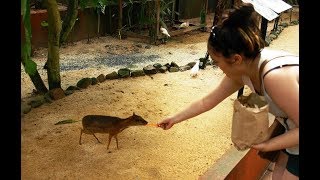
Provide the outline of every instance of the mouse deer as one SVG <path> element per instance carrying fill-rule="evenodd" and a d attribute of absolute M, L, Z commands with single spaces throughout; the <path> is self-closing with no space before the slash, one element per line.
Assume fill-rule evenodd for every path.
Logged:
<path fill-rule="evenodd" d="M 145 125 L 149 123 L 140 116 L 133 113 L 133 115 L 127 118 L 121 118 L 112 116 L 98 115 L 87 115 L 83 117 L 82 122 L 83 128 L 81 129 L 79 143 L 81 146 L 81 139 L 82 133 L 88 134 L 92 134 L 97 140 L 100 144 L 101 143 L 94 133 L 108 133 L 109 135 L 109 139 L 107 149 L 109 149 L 109 147 L 112 137 L 115 137 L 117 146 L 117 149 L 119 149 L 117 135 L 122 131 L 130 126 L 134 126 Z"/>

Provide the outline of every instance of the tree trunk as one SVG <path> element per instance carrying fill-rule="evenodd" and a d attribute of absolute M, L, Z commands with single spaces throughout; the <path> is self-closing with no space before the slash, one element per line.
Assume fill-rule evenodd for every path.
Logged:
<path fill-rule="evenodd" d="M 36 89 L 39 94 L 44 94 L 48 92 L 48 90 L 43 81 L 38 71 L 36 70 L 34 74 L 28 74 Z M 22 63 L 25 68 L 25 64 L 23 59 L 21 58 Z"/>
<path fill-rule="evenodd" d="M 79 1 L 77 0 L 68 0 L 68 2 L 67 13 L 65 17 L 62 25 L 62 29 L 60 35 L 60 45 L 61 45 L 66 42 L 68 36 L 72 30 L 76 21 L 78 14 L 78 5 Z"/>
<path fill-rule="evenodd" d="M 34 85 L 36 89 L 40 94 L 44 94 L 48 92 L 48 90 L 43 81 L 37 70 L 36 65 L 36 63 L 32 61 L 30 57 L 31 53 L 31 28 L 30 15 L 30 11 L 29 0 L 27 0 L 24 5 L 23 3 L 22 5 L 22 9 L 25 10 L 23 16 L 23 22 L 25 33 L 25 42 L 24 42 L 22 47 L 24 47 L 22 53 L 21 62 Z"/>
<path fill-rule="evenodd" d="M 61 19 L 56 0 L 47 0 L 48 6 L 47 5 L 48 17 L 48 55 L 47 64 L 48 66 L 47 71 L 49 88 L 50 90 L 56 88 L 61 88 L 60 72 L 59 55 L 59 40 L 61 29 Z"/>

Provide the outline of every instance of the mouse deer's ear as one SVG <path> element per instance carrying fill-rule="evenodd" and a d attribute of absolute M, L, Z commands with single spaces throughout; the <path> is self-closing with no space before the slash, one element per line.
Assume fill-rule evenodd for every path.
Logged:
<path fill-rule="evenodd" d="M 134 111 L 133 114 L 134 115 L 135 115 Z"/>

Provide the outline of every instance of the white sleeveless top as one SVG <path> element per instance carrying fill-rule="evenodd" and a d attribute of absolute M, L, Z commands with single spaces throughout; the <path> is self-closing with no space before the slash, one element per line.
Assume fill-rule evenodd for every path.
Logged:
<path fill-rule="evenodd" d="M 263 49 L 261 52 L 261 56 L 259 62 L 258 68 L 260 69 L 261 64 L 266 60 L 268 60 L 279 57 L 284 56 L 292 56 L 292 58 L 288 59 L 284 59 L 280 61 L 275 60 L 269 62 L 272 62 L 272 66 L 270 69 L 275 68 L 273 67 L 281 66 L 278 68 L 280 68 L 284 65 L 291 65 L 298 64 L 299 66 L 299 57 L 289 53 L 288 52 Z M 268 102 L 269 106 L 269 112 L 274 115 L 279 122 L 285 127 L 286 131 L 287 131 L 296 127 L 294 123 L 291 119 L 288 118 L 287 114 L 282 111 L 273 101 L 266 91 L 264 86 L 264 82 L 262 80 L 261 87 L 261 92 L 262 90 L 266 101 Z M 251 81 L 249 77 L 245 76 L 242 76 L 243 83 L 249 87 L 253 93 L 255 90 Z M 285 149 L 289 154 L 299 155 L 299 145 L 297 145 L 297 146 Z"/>

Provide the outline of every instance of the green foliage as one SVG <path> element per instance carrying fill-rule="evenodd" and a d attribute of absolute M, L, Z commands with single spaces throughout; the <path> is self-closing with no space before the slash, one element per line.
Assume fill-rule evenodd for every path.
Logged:
<path fill-rule="evenodd" d="M 169 2 L 164 1 L 166 0 L 161 0 L 160 3 L 160 14 L 165 15 L 171 15 L 171 6 L 168 5 L 170 5 L 174 2 L 173 0 Z"/>
<path fill-rule="evenodd" d="M 94 7 L 98 6 L 98 0 L 79 0 L 79 5 L 81 9 L 84 9 L 88 7 L 94 6 Z"/>
<path fill-rule="evenodd" d="M 139 21 L 141 24 L 150 25 L 155 23 L 156 21 L 156 20 L 153 15 L 155 15 L 154 13 L 152 16 L 148 16 L 146 15 L 146 11 L 147 3 L 150 1 L 146 0 L 141 0 L 141 4 L 142 4 L 141 10 L 138 16 L 139 16 Z"/>
<path fill-rule="evenodd" d="M 88 7 L 99 7 L 111 5 L 116 5 L 118 1 L 116 0 L 79 0 L 79 5 L 81 9 L 84 9 Z"/>
<path fill-rule="evenodd" d="M 155 2 L 154 0 L 124 0 L 124 3 L 128 6 L 124 6 L 128 8 L 126 12 L 127 20 L 127 29 L 131 28 L 136 27 L 140 30 L 145 27 L 150 28 L 156 23 L 156 7 L 154 6 Z M 160 0 L 160 22 L 164 22 L 168 20 L 173 20 L 172 17 L 172 9 L 173 3 L 176 1 L 172 0 Z M 138 10 L 134 10 L 134 3 L 140 5 L 136 7 L 140 8 Z M 138 22 L 136 23 L 133 22 L 133 19 L 137 19 Z M 173 13 L 179 15 L 178 11 Z M 152 8 L 150 12 L 151 5 L 153 9 Z M 151 34 L 155 34 L 152 31 Z"/>

